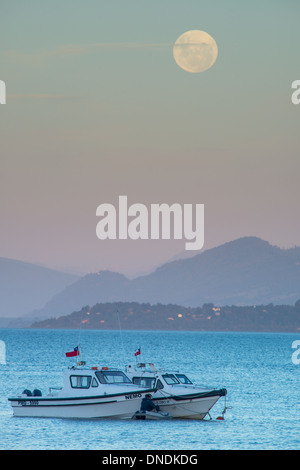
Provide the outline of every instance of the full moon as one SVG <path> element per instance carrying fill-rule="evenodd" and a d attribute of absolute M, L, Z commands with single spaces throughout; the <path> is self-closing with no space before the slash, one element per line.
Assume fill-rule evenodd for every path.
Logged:
<path fill-rule="evenodd" d="M 199 73 L 207 70 L 212 67 L 216 60 L 218 55 L 218 48 L 214 39 L 206 32 L 198 30 L 191 30 L 182 34 L 176 41 L 173 47 L 173 54 L 175 61 L 179 67 L 188 72 L 195 73 Z"/>

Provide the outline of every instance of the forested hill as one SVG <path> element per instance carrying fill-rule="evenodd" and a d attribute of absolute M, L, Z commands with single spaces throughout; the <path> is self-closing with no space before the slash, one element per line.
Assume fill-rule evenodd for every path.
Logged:
<path fill-rule="evenodd" d="M 138 329 L 151 330 L 187 330 L 210 331 L 235 331 L 278 332 L 300 332 L 300 299 L 294 306 L 288 305 L 280 305 L 232 306 L 217 307 L 212 304 L 205 304 L 201 307 L 187 307 L 171 304 L 166 305 L 160 304 L 152 305 L 148 303 L 126 302 L 107 303 L 97 304 L 92 307 L 86 306 L 79 311 L 75 311 L 71 314 L 33 323 L 32 328 L 74 328 L 93 329 L 119 329 L 119 320 L 123 330 L 134 330 Z"/>
<path fill-rule="evenodd" d="M 300 297 L 300 247 L 286 250 L 273 246 L 267 242 L 255 237 L 245 237 L 205 251 L 188 259 L 182 259 L 164 264 L 151 273 L 131 280 L 121 274 L 108 271 L 101 271 L 84 276 L 58 293 L 49 300 L 44 307 L 35 313 L 35 318 L 47 318 L 71 313 L 80 309 L 84 306 L 110 302 L 133 302 L 154 304 L 159 303 L 166 305 L 171 304 L 196 307 L 211 302 L 218 305 L 253 305 L 274 303 L 293 305 Z"/>

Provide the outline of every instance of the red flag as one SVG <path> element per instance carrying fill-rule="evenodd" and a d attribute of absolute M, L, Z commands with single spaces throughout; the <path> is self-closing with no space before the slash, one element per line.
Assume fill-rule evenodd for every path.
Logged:
<path fill-rule="evenodd" d="M 74 350 L 66 353 L 65 352 L 66 356 L 67 357 L 71 357 L 78 356 L 80 354 L 78 345 L 77 347 L 74 348 Z"/>
<path fill-rule="evenodd" d="M 135 355 L 136 356 L 140 355 L 141 353 L 141 352 L 140 348 L 136 350 Z"/>

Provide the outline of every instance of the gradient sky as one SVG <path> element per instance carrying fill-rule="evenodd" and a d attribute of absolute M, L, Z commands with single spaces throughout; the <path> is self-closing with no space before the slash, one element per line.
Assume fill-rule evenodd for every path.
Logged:
<path fill-rule="evenodd" d="M 285 248 L 300 244 L 299 126 L 300 107 L 291 103 L 291 83 L 300 77 L 299 47 L 300 43 L 300 1 L 256 0 L 252 1 L 238 0 L 150 0 L 85 0 L 0 0 L 0 79 L 5 81 L 7 89 L 7 105 L 0 105 L 0 148 L 1 162 L 0 185 L 0 256 L 19 259 L 60 269 L 86 272 L 110 269 L 132 275 L 149 270 L 184 250 L 184 241 L 100 241 L 96 236 L 96 207 L 105 202 L 117 205 L 118 195 L 127 195 L 130 203 L 205 203 L 205 250 L 241 236 L 254 235 Z M 172 54 L 173 43 L 183 32 L 198 29 L 208 32 L 218 44 L 219 57 L 211 70 L 198 74 L 190 74 L 177 67 Z"/>

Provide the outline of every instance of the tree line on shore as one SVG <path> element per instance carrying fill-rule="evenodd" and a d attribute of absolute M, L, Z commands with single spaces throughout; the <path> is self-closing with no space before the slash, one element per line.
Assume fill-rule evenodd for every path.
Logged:
<path fill-rule="evenodd" d="M 159 303 L 154 305 L 149 303 L 127 302 L 98 303 L 91 307 L 86 305 L 79 311 L 75 311 L 71 314 L 34 322 L 30 327 L 35 328 L 54 328 L 117 329 L 121 327 L 128 330 L 144 329 L 149 330 L 187 330 L 210 331 L 243 331 L 300 332 L 300 299 L 293 305 L 273 305 L 272 303 L 265 305 L 239 306 L 217 306 L 212 303 L 205 304 L 200 307 L 187 307 L 171 304 L 164 305 Z"/>

